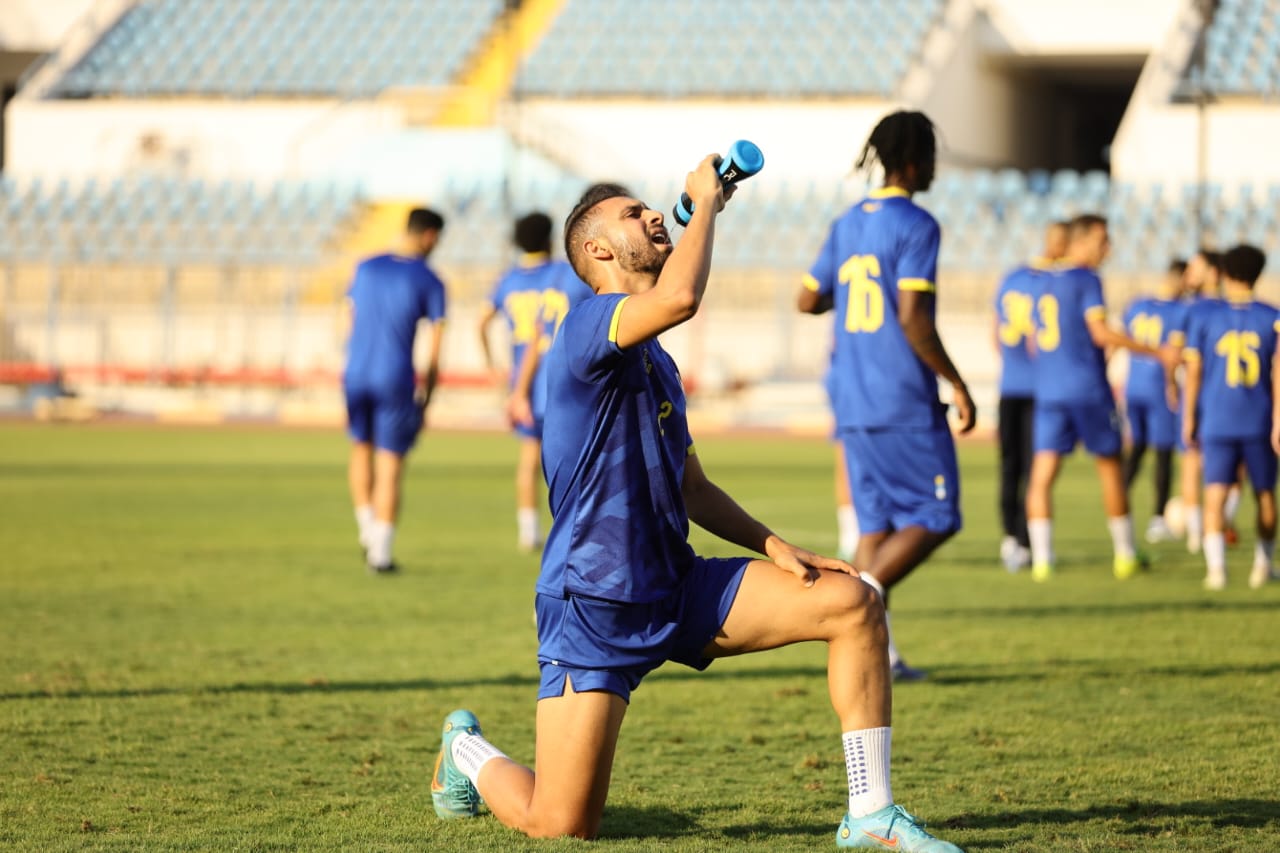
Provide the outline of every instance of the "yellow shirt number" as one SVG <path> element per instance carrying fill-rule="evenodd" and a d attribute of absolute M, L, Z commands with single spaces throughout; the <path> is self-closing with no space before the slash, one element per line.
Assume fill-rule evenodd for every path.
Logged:
<path fill-rule="evenodd" d="M 856 255 L 849 258 L 838 270 L 839 283 L 849 286 L 845 324 L 845 330 L 851 333 L 876 332 L 884 323 L 884 297 L 880 282 L 881 269 L 878 258 L 874 255 Z"/>
<path fill-rule="evenodd" d="M 1225 359 L 1225 377 L 1228 387 L 1252 387 L 1258 384 L 1260 376 L 1260 364 L 1258 353 L 1261 343 L 1258 333 L 1250 331 L 1229 331 L 1218 340 L 1215 346 L 1215 353 Z"/>

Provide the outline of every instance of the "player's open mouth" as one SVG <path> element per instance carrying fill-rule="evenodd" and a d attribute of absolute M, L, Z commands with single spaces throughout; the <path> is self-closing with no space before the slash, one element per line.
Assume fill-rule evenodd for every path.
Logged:
<path fill-rule="evenodd" d="M 665 228 L 651 232 L 651 239 L 655 244 L 662 245 L 669 245 L 669 235 Z"/>

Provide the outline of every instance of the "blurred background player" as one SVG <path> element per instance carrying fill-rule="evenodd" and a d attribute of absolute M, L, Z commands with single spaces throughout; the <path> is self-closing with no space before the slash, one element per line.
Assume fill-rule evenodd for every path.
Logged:
<path fill-rule="evenodd" d="M 710 155 L 686 178 L 685 189 L 696 208 L 674 250 L 662 217 L 615 184 L 595 185 L 584 195 L 565 225 L 568 258 L 597 294 L 573 308 L 547 357 L 548 413 L 544 457 L 554 518 L 537 586 L 540 679 L 534 770 L 512 761 L 485 739 L 474 715 L 462 709 L 447 716 L 432 786 L 434 808 L 442 818 L 473 817 L 481 797 L 498 821 L 534 837 L 596 837 L 603 818 L 618 738 L 632 692 L 647 673 L 669 659 L 702 669 L 718 657 L 760 651 L 809 640 L 827 641 L 829 698 L 841 724 L 849 785 L 848 809 L 837 831 L 837 845 L 929 853 L 959 853 L 959 848 L 935 838 L 893 800 L 889 779 L 891 691 L 882 605 L 848 564 L 805 551 L 781 540 L 708 479 L 693 448 L 680 374 L 658 335 L 695 317 L 710 276 L 716 219 L 727 197 Z M 702 559 L 687 542 L 690 522 L 735 545 L 769 555 L 767 559 Z"/>
<path fill-rule="evenodd" d="M 836 554 L 839 559 L 851 562 L 854 558 L 859 540 L 859 529 L 851 492 L 844 448 L 837 432 L 833 432 L 834 448 L 834 492 L 836 507 L 838 537 Z M 835 401 L 836 389 L 834 351 L 824 376 L 823 383 L 833 415 L 837 415 L 838 407 Z"/>
<path fill-rule="evenodd" d="M 1032 578 L 1046 582 L 1054 573 L 1052 542 L 1052 490 L 1063 458 L 1080 442 L 1095 459 L 1114 550 L 1113 572 L 1118 579 L 1130 578 L 1139 567 L 1120 458 L 1122 443 L 1115 403 L 1106 374 L 1105 350 L 1114 346 L 1158 358 L 1162 353 L 1108 326 L 1101 282 L 1097 270 L 1109 253 L 1110 243 L 1106 218 L 1088 213 L 1072 220 L 1068 252 L 1062 265 L 1046 278 L 1036 302 L 1034 453 L 1027 494 L 1027 514 L 1032 556 Z M 1172 365 L 1173 353 L 1165 356 Z"/>
<path fill-rule="evenodd" d="M 1219 294 L 1221 255 L 1217 252 L 1201 247 L 1189 260 L 1184 275 L 1182 298 L 1186 307 L 1183 316 L 1182 332 L 1185 337 L 1191 314 L 1204 301 L 1217 299 Z M 1199 554 L 1202 546 L 1203 524 L 1200 496 L 1202 472 L 1201 453 L 1198 447 L 1189 447 L 1183 444 L 1180 475 L 1180 484 L 1187 548 L 1190 553 Z M 1185 405 L 1184 399 L 1179 405 Z"/>
<path fill-rule="evenodd" d="M 878 122 L 858 159 L 857 168 L 871 168 L 877 161 L 884 171 L 884 184 L 837 219 L 806 279 L 797 304 L 802 312 L 817 313 L 835 309 L 835 372 L 838 431 L 843 442 L 860 532 L 855 562 L 863 578 L 883 596 L 961 528 L 955 446 L 938 393 L 938 377 L 950 382 L 963 433 L 973 429 L 976 412 L 967 388 L 940 339 L 935 324 L 937 263 L 941 232 L 936 220 L 910 197 L 930 187 L 936 170 L 935 127 L 924 113 L 899 111 Z M 907 680 L 925 677 L 902 660 L 890 635 L 889 654 L 894 678 Z"/>
<path fill-rule="evenodd" d="M 1276 524 L 1275 488 L 1280 425 L 1276 404 L 1274 363 L 1280 326 L 1280 309 L 1253 299 L 1253 288 L 1265 264 L 1265 253 L 1250 245 L 1240 245 L 1223 255 L 1223 301 L 1206 304 L 1192 317 L 1186 343 L 1186 406 L 1183 419 L 1183 439 L 1188 446 L 1200 446 L 1204 473 L 1204 553 L 1207 571 L 1205 587 L 1215 591 L 1226 587 L 1225 508 L 1229 487 L 1236 482 L 1240 465 L 1245 466 L 1257 500 L 1257 540 L 1249 584 L 1256 590 L 1272 577 Z"/>
<path fill-rule="evenodd" d="M 1125 461 L 1124 477 L 1127 490 L 1131 490 L 1141 467 L 1143 457 L 1149 445 L 1155 450 L 1154 507 L 1145 535 L 1146 541 L 1153 544 L 1175 538 L 1164 519 L 1165 508 L 1170 497 L 1173 453 L 1178 441 L 1177 388 L 1170 374 L 1159 360 L 1131 352 L 1125 388 L 1125 412 L 1131 436 L 1131 450 Z M 1123 319 L 1126 330 L 1133 339 L 1154 349 L 1179 348 L 1184 344 L 1186 304 L 1180 299 L 1186 262 L 1179 259 L 1171 262 L 1168 273 L 1155 296 L 1138 298 L 1126 309 Z"/>
<path fill-rule="evenodd" d="M 515 221 L 513 241 L 523 254 L 518 263 L 501 278 L 494 290 L 479 325 L 480 340 L 486 364 L 492 374 L 497 372 L 489 335 L 492 321 L 501 314 L 507 322 L 511 346 L 511 368 L 504 382 L 508 392 L 507 409 L 514 431 L 521 440 L 515 475 L 517 540 L 520 550 L 535 551 L 540 545 L 539 518 L 539 495 L 542 424 L 533 399 L 537 388 L 537 368 L 541 353 L 547 347 L 571 305 L 590 295 L 590 290 L 577 277 L 567 262 L 551 260 L 552 221 L 546 213 L 533 212 Z M 531 359 L 528 376 L 521 380 L 526 359 Z"/>
<path fill-rule="evenodd" d="M 1030 565 L 1031 557 L 1025 510 L 1025 492 L 1031 464 L 1034 403 L 1034 373 L 1032 343 L 1035 330 L 1032 316 L 1041 281 L 1066 253 L 1069 225 L 1065 222 L 1054 222 L 1045 231 L 1043 255 L 1009 273 L 999 285 L 995 298 L 995 341 L 1001 360 L 998 413 L 1000 468 L 1000 506 L 1003 535 L 999 557 L 1008 571 L 1016 572 Z"/>
<path fill-rule="evenodd" d="M 401 499 L 401 483 L 405 456 L 413 446 L 424 423 L 424 415 L 436 385 L 446 309 L 445 285 L 426 263 L 444 227 L 443 217 L 434 211 L 420 208 L 410 211 L 404 236 L 398 251 L 369 258 L 358 265 L 346 298 L 347 358 L 343 378 L 351 443 L 348 478 L 361 543 L 369 570 L 380 573 L 393 571 L 392 546 Z M 431 324 L 427 360 L 420 382 L 415 373 L 413 358 L 416 333 L 423 320 Z"/>

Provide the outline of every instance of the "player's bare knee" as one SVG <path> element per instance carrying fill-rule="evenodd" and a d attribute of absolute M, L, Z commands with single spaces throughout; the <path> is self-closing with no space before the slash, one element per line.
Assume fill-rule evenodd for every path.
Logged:
<path fill-rule="evenodd" d="M 833 597 L 832 603 L 834 620 L 837 626 L 837 633 L 842 635 L 859 634 L 871 631 L 883 630 L 884 620 L 884 609 L 880 597 L 870 585 L 858 579 L 849 578 Z"/>
<path fill-rule="evenodd" d="M 600 820 L 580 815 L 559 814 L 545 817 L 534 822 L 523 830 L 531 838 L 555 838 L 570 837 L 593 841 L 599 833 Z"/>

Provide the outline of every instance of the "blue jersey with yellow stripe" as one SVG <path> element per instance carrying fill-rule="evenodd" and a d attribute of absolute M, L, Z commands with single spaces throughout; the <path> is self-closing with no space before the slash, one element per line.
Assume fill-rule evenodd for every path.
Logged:
<path fill-rule="evenodd" d="M 1112 403 L 1113 399 L 1107 379 L 1104 350 L 1095 343 L 1089 330 L 1089 323 L 1096 319 L 1105 319 L 1106 313 L 1100 277 L 1092 269 L 1081 267 L 1063 267 L 1055 270 L 1045 278 L 1035 302 L 1035 396 L 1037 403 L 1062 404 L 1093 404 Z"/>
<path fill-rule="evenodd" d="M 1202 367 L 1201 380 L 1199 438 L 1204 439 L 1235 439 L 1262 438 L 1270 435 L 1272 423 L 1272 367 L 1277 347 L 1277 336 L 1280 331 L 1280 310 L 1268 304 L 1251 300 L 1201 300 L 1191 312 L 1184 355 L 1190 361 L 1199 361 Z"/>
<path fill-rule="evenodd" d="M 940 229 L 934 217 L 913 202 L 905 190 L 888 187 L 871 193 L 835 221 L 818 256 L 803 283 L 821 296 L 832 298 L 835 314 L 835 350 L 833 358 L 837 429 L 891 427 L 933 427 L 944 420 L 935 374 L 914 352 L 898 320 L 899 291 L 935 292 Z"/>
<path fill-rule="evenodd" d="M 997 320 L 997 336 L 1001 354 L 1000 396 L 1010 398 L 1030 398 L 1034 396 L 1035 372 L 1031 341 L 1035 334 L 1034 305 L 1044 280 L 1053 268 L 1052 261 L 1037 259 L 1010 272 L 999 285 L 994 302 Z"/>
<path fill-rule="evenodd" d="M 1128 335 L 1140 343 L 1157 349 L 1164 346 L 1182 346 L 1185 342 L 1185 317 L 1187 304 L 1179 300 L 1157 297 L 1136 299 L 1126 310 L 1123 319 Z M 1125 391 L 1126 399 L 1160 405 L 1166 404 L 1166 376 L 1164 367 L 1157 358 L 1131 353 Z"/>
<path fill-rule="evenodd" d="M 606 293 L 586 300 L 570 310 L 545 360 L 548 402 L 545 416 L 542 454 L 553 522 L 544 551 L 537 592 L 557 596 L 570 594 L 620 602 L 652 603 L 674 592 L 694 565 L 694 553 L 688 543 L 688 519 L 681 491 L 686 457 L 693 452 L 685 412 L 685 399 L 678 369 L 656 338 L 622 349 L 616 343 L 619 318 L 628 296 Z"/>

